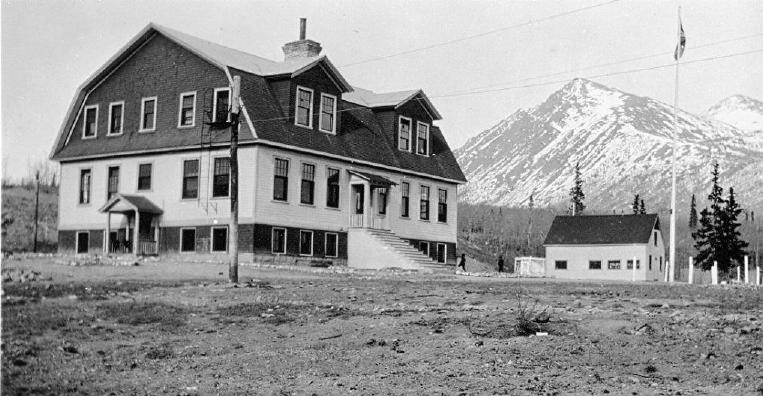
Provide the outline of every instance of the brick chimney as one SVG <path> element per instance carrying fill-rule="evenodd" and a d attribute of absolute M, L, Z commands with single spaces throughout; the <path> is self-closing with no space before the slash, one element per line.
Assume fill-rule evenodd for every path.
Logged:
<path fill-rule="evenodd" d="M 304 58 L 315 57 L 319 55 L 322 49 L 321 44 L 312 40 L 306 39 L 306 18 L 300 18 L 300 35 L 299 40 L 287 43 L 282 48 L 284 55 L 284 60 L 287 61 L 295 59 Z"/>

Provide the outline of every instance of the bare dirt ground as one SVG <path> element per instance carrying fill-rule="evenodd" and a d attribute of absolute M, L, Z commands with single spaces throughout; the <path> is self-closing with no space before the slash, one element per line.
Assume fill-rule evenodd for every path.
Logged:
<path fill-rule="evenodd" d="M 241 267 L 242 286 L 234 289 L 225 283 L 226 266 L 213 264 L 145 263 L 136 267 L 87 266 L 70 267 L 43 260 L 5 260 L 2 271 L 18 278 L 21 270 L 38 272 L 31 281 L 3 281 L 2 320 L 2 394 L 412 394 L 763 394 L 763 307 L 760 288 L 583 282 L 400 274 L 392 272 L 314 273 Z M 528 321 L 518 322 L 520 308 L 526 308 Z"/>

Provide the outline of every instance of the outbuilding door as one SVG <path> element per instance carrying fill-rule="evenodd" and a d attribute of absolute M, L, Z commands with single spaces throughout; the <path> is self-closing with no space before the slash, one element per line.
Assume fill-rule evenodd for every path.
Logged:
<path fill-rule="evenodd" d="M 87 253 L 88 253 L 89 241 L 89 232 L 78 232 L 77 235 L 77 239 L 76 250 L 78 254 Z"/>

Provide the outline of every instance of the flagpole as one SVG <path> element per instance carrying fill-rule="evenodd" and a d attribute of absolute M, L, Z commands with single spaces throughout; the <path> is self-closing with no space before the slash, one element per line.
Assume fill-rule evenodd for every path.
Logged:
<path fill-rule="evenodd" d="M 675 56 L 676 65 L 675 70 L 675 85 L 674 98 L 673 115 L 674 127 L 672 143 L 672 178 L 671 201 L 670 224 L 669 267 L 669 283 L 673 283 L 674 279 L 676 262 L 676 161 L 678 126 L 677 114 L 678 98 L 679 74 L 679 69 L 681 50 L 681 22 L 680 13 L 681 9 L 679 5 L 678 10 L 677 43 L 678 47 L 677 57 Z"/>

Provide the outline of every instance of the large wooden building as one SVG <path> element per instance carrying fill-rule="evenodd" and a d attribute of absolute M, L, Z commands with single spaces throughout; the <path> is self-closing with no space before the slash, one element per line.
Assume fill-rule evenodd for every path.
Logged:
<path fill-rule="evenodd" d="M 322 260 L 347 263 L 352 266 L 421 268 L 455 262 L 457 206 L 457 186 L 466 180 L 435 121 L 442 118 L 422 90 L 376 93 L 351 86 L 321 51 L 320 44 L 303 36 L 283 46 L 284 61 L 272 61 L 150 23 L 77 90 L 50 156 L 61 164 L 59 215 L 59 249 L 64 252 L 146 254 L 224 254 L 229 250 L 228 229 L 230 214 L 229 111 L 233 76 L 241 77 L 241 104 L 239 162 L 240 251 L 254 259 L 277 256 L 291 262 Z"/>

